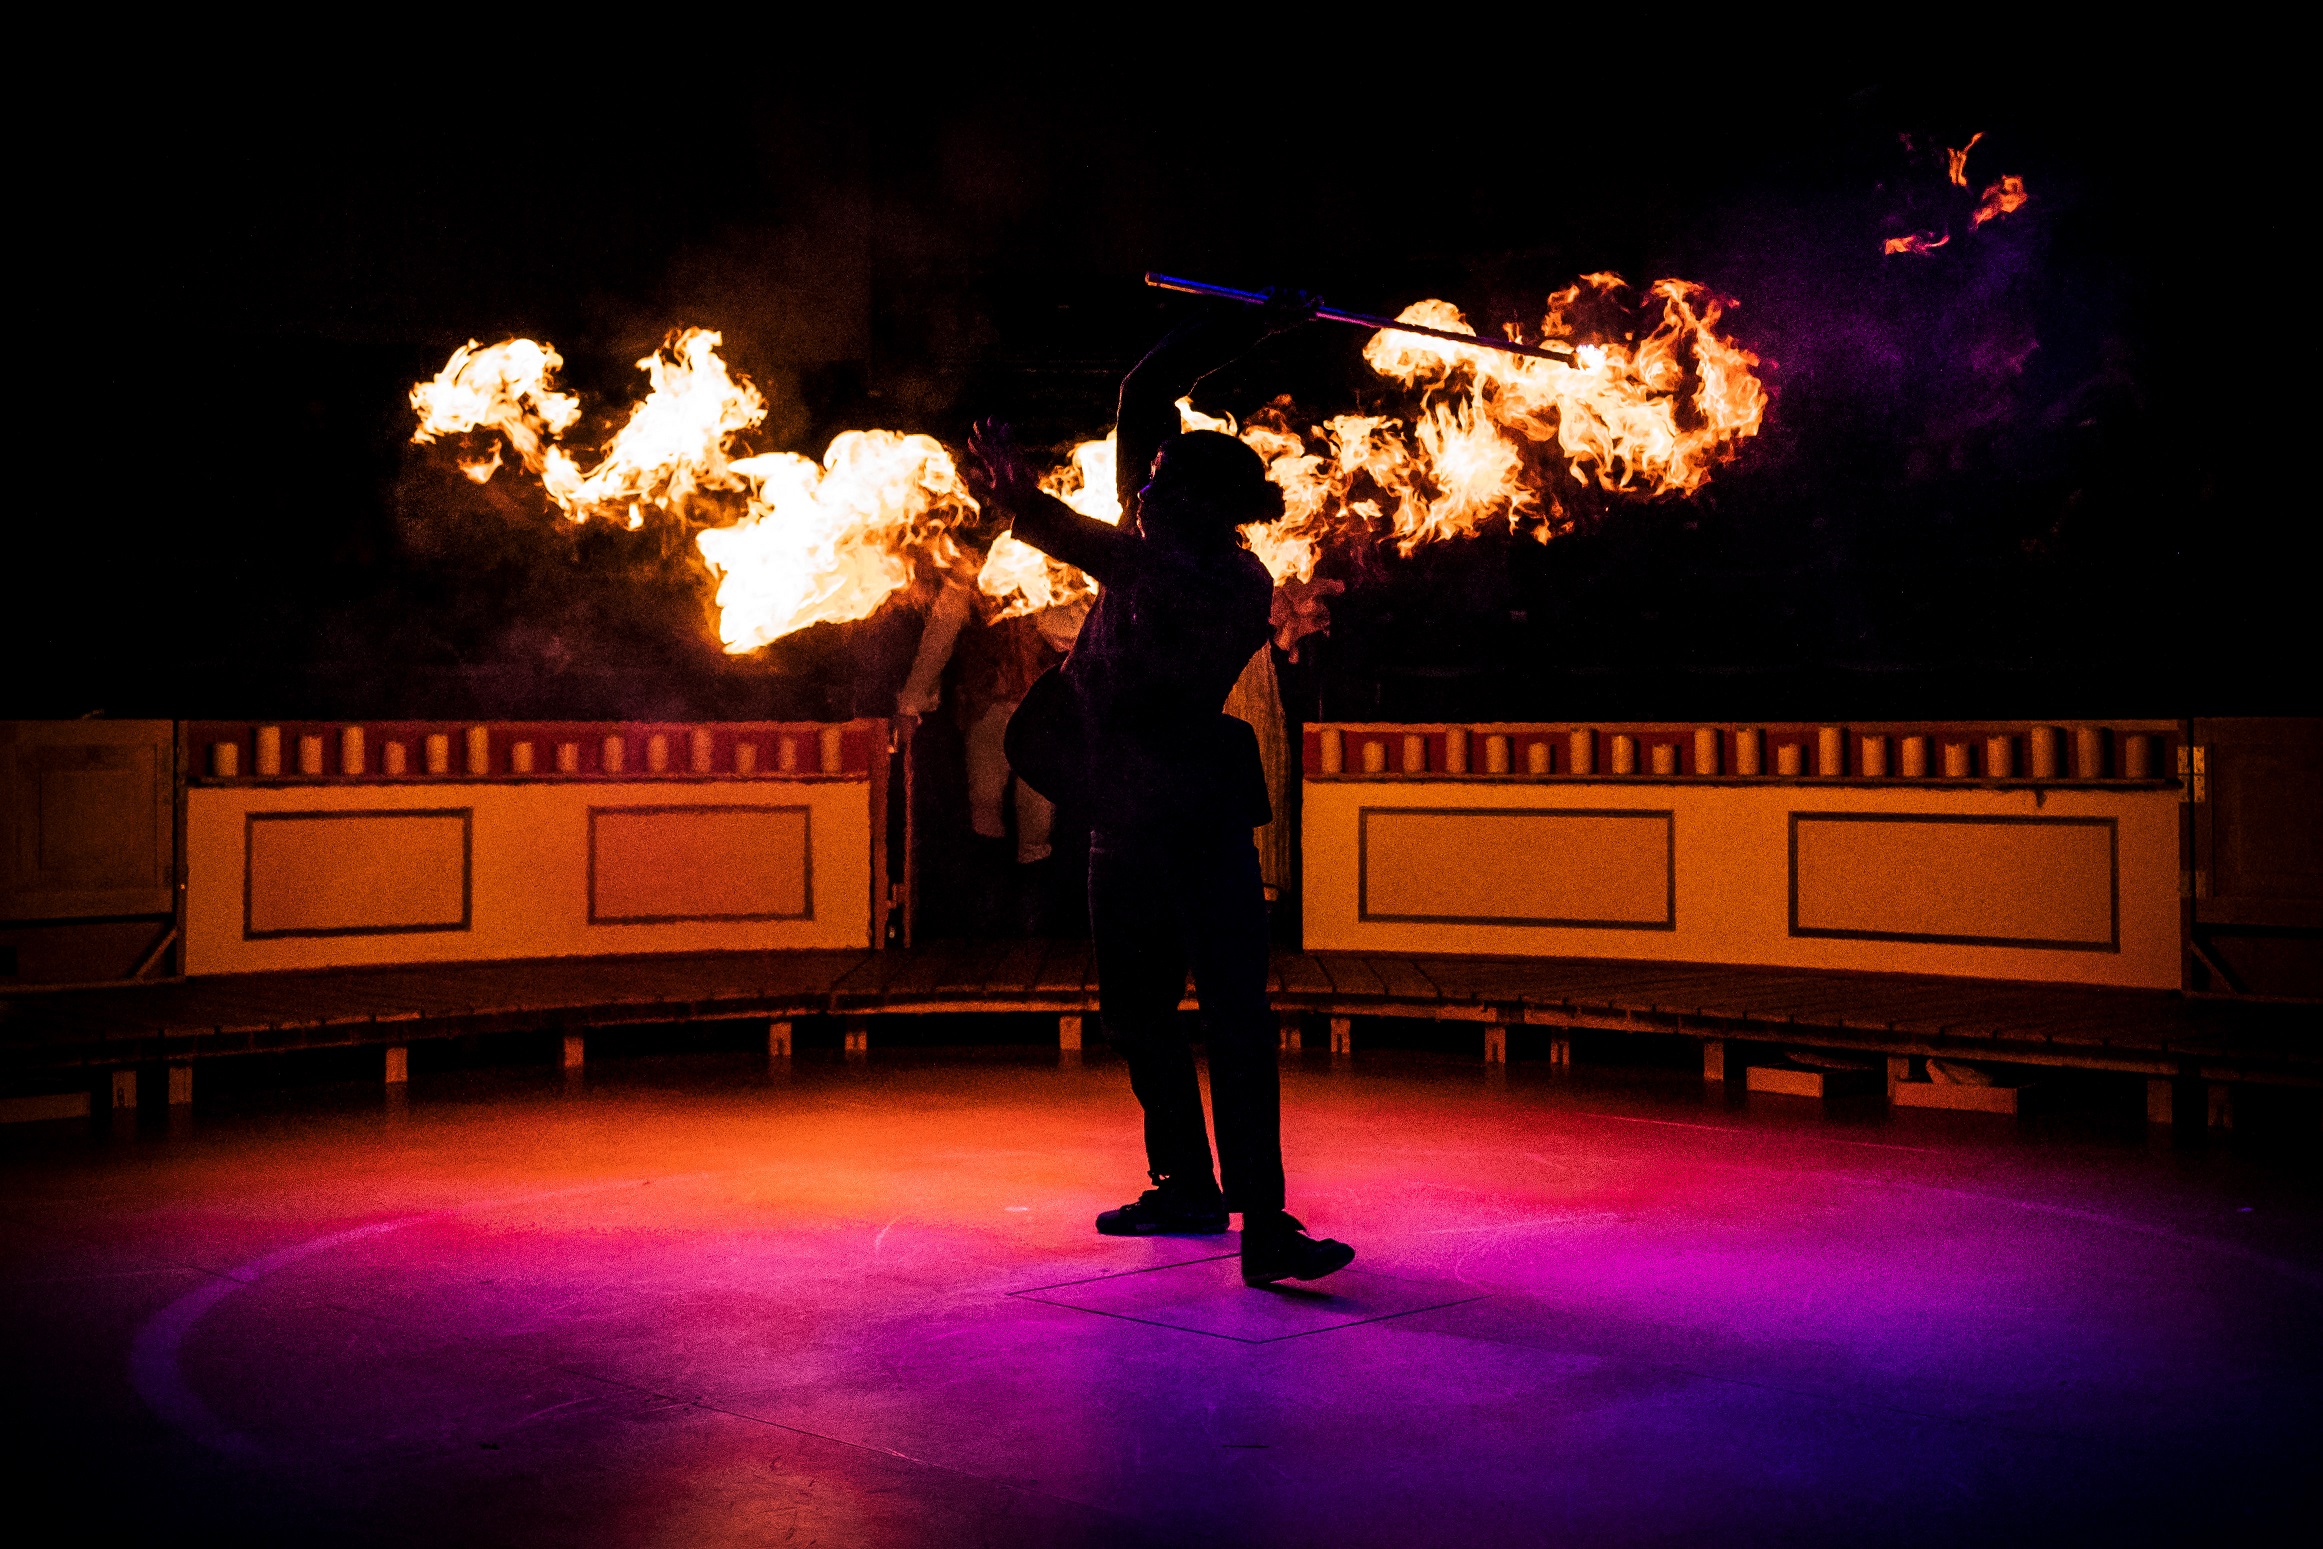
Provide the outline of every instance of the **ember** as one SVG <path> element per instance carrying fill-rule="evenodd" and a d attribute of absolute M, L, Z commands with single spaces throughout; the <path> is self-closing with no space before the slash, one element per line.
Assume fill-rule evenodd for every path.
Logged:
<path fill-rule="evenodd" d="M 1970 186 L 1966 172 L 1968 154 L 1983 137 L 1983 132 L 1979 131 L 1971 136 L 1967 144 L 1956 149 L 1947 149 L 1947 172 L 1950 183 L 1965 189 Z"/>
<path fill-rule="evenodd" d="M 2025 204 L 2029 198 L 2021 177 L 2006 176 L 1985 190 L 1978 207 L 1971 215 L 1972 228 L 2011 213 Z"/>
<path fill-rule="evenodd" d="M 2023 207 L 2031 198 L 2021 177 L 2010 173 L 1986 187 L 1966 219 L 1972 232 Z M 1952 241 L 1951 232 L 1924 229 L 1885 238 L 1882 242 L 1882 255 L 1928 255 Z M 1946 180 L 1950 186 L 1965 190 L 1973 188 L 1966 169 L 1970 153 L 1985 136 L 1980 130 L 1961 147 L 1944 149 Z M 1908 134 L 1902 138 L 1907 151 L 1914 145 Z"/>

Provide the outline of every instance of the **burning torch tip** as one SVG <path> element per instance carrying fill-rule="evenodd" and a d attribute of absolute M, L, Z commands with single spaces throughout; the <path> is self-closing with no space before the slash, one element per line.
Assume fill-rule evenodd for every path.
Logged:
<path fill-rule="evenodd" d="M 1387 330 L 1435 338 L 1470 348 L 1479 348 L 1539 358 L 1566 357 L 1573 353 L 1571 345 L 1559 340 L 1544 340 L 1539 346 L 1451 332 L 1397 320 L 1355 313 L 1318 305 L 1313 313 L 1317 320 L 1342 323 L 1373 330 Z M 1264 294 L 1237 290 L 1148 271 L 1143 278 L 1148 286 L 1185 293 L 1211 296 L 1251 305 L 1263 305 L 1270 299 Z"/>

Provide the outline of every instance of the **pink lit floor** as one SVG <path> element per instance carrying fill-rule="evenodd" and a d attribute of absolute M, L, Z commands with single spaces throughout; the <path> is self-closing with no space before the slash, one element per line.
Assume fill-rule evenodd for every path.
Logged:
<path fill-rule="evenodd" d="M 2001 1121 L 1929 1113 L 1848 1123 L 1792 1098 L 1731 1108 L 1678 1078 L 1555 1077 L 1385 1055 L 1288 1072 L 1285 1115 L 1295 1211 L 1359 1247 L 1356 1269 L 1311 1291 L 1249 1292 L 1232 1275 L 1232 1238 L 1106 1241 L 1089 1220 L 1140 1187 L 1132 1103 L 1116 1062 L 877 1052 L 863 1068 L 808 1059 L 782 1080 L 719 1057 L 599 1063 L 578 1089 L 514 1074 L 421 1077 L 404 1105 L 346 1099 L 200 1111 L 190 1126 L 103 1138 L 8 1136 L 0 1217 L 13 1509 L 53 1492 L 85 1526 L 241 1541 L 527 1544 L 1245 1544 L 2267 1542 L 2314 1507 L 2323 1423 L 2323 1211 L 2311 1172 L 2240 1153 L 2025 1135 Z"/>

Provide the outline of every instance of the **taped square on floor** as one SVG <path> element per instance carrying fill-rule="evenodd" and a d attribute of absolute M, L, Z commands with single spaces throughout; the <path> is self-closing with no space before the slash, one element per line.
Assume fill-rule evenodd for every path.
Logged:
<path fill-rule="evenodd" d="M 1122 1319 L 1248 1343 L 1265 1343 L 1370 1323 L 1483 1299 L 1484 1294 L 1458 1282 L 1405 1279 L 1351 1267 L 1311 1285 L 1294 1281 L 1263 1289 L 1247 1287 L 1240 1280 L 1238 1254 L 1227 1254 L 1014 1292 L 1016 1297 Z"/>

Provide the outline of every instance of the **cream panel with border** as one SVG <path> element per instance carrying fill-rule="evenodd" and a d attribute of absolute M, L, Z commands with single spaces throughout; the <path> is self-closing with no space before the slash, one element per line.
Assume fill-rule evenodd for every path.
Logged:
<path fill-rule="evenodd" d="M 811 810 L 805 806 L 662 806 L 646 808 L 592 807 L 590 815 L 590 919 L 592 924 L 728 920 L 805 920 L 812 916 Z"/>
<path fill-rule="evenodd" d="M 249 814 L 245 823 L 243 936 L 249 940 L 294 936 L 317 937 L 468 930 L 471 922 L 472 812 L 466 808 L 406 812 L 273 812 Z"/>
<path fill-rule="evenodd" d="M 677 784 L 461 782 L 283 787 L 194 787 L 186 793 L 186 970 L 193 974 L 417 962 L 684 951 L 857 947 L 871 945 L 872 823 L 869 782 L 752 780 Z"/>
<path fill-rule="evenodd" d="M 1381 805 L 1358 812 L 1358 918 L 1367 922 L 1583 926 L 1665 930 L 1673 928 L 1672 814 L 1667 811 L 1511 810 L 1477 807 L 1424 812 Z"/>
<path fill-rule="evenodd" d="M 2111 952 L 2120 933 L 2116 894 L 2118 821 L 2110 817 L 1930 816 L 1821 812 L 1792 815 L 1792 935 Z"/>
<path fill-rule="evenodd" d="M 1309 780 L 1303 788 L 1304 941 L 1312 949 L 1717 962 L 2173 988 L 2180 984 L 2178 806 L 2174 791 L 1895 788 L 1572 782 L 1504 786 L 1480 780 Z M 1652 855 L 1655 823 L 1667 822 L 1667 918 L 1649 905 L 1661 872 Z"/>

